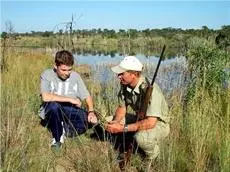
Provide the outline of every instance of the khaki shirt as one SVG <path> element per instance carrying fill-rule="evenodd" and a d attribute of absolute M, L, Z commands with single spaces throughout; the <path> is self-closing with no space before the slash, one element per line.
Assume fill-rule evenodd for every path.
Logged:
<path fill-rule="evenodd" d="M 127 86 L 121 85 L 121 88 L 118 95 L 119 105 L 122 106 L 130 106 L 136 113 L 137 115 L 140 110 L 142 105 L 143 105 L 145 93 L 148 85 L 149 85 L 149 82 L 142 76 L 141 76 L 135 88 L 133 89 Z M 159 118 L 163 122 L 167 123 L 169 122 L 168 111 L 168 106 L 161 90 L 157 84 L 154 84 L 151 98 L 150 99 L 149 105 L 147 109 L 146 116 L 151 116 Z"/>

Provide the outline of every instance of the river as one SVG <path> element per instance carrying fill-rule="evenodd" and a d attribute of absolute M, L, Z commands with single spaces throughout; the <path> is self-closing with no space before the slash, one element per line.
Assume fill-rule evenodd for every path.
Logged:
<path fill-rule="evenodd" d="M 163 60 L 161 63 L 157 77 L 155 82 L 166 92 L 170 92 L 176 89 L 179 89 L 184 88 L 186 82 L 187 66 L 186 58 L 182 56 Z M 118 64 L 124 57 L 118 54 L 114 54 L 116 55 L 112 57 L 109 55 L 83 55 L 75 54 L 75 59 L 77 63 L 77 64 L 81 65 L 85 64 L 89 65 L 92 69 L 93 70 L 92 74 L 95 80 L 99 80 L 101 82 L 108 82 L 108 81 L 116 79 L 116 75 L 110 70 L 111 66 Z M 136 57 L 141 61 L 144 66 L 144 68 L 143 72 L 145 76 L 147 76 L 149 80 L 151 80 L 155 72 L 156 66 L 158 62 L 159 58 L 154 56 L 147 57 L 141 54 L 137 54 Z"/>

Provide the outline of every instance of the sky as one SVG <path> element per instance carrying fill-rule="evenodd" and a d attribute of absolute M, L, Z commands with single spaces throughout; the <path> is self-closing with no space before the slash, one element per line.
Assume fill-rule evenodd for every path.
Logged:
<path fill-rule="evenodd" d="M 48 1 L 42 0 L 38 1 L 26 0 L 28 1 L 17 0 L 13 1 L 9 0 L 1 0 L 1 32 L 6 31 L 6 23 L 11 23 L 15 32 L 24 33 L 34 31 L 58 31 L 61 29 L 65 30 L 66 23 L 71 21 L 72 15 L 74 19 L 73 29 L 99 29 L 97 28 L 106 29 L 113 29 L 117 31 L 120 29 L 134 29 L 141 30 L 149 28 L 150 29 L 160 29 L 169 27 L 173 28 L 190 29 L 199 29 L 203 26 L 206 26 L 211 29 L 221 29 L 221 26 L 226 25 L 230 25 L 230 1 L 152 1 L 130 1 L 109 1 L 111 0 L 103 1 L 90 0 L 80 1 L 79 0 L 73 1 L 52 0 Z"/>

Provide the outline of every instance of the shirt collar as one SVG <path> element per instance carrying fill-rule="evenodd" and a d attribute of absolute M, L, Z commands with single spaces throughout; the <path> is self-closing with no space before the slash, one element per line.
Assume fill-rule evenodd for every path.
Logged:
<path fill-rule="evenodd" d="M 133 92 L 138 93 L 136 94 L 140 94 L 140 89 L 139 88 L 141 84 L 145 81 L 145 79 L 142 75 L 139 79 L 139 80 L 137 84 L 133 90 Z M 128 87 L 127 86 L 127 91 L 130 92 L 132 92 L 132 89 Z"/>

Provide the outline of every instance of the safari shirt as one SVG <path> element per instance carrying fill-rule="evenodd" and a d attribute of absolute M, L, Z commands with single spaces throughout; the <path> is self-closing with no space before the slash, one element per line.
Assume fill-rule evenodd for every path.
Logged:
<path fill-rule="evenodd" d="M 121 88 L 119 92 L 118 97 L 119 105 L 122 106 L 130 106 L 136 113 L 137 115 L 140 110 L 142 105 L 143 105 L 145 93 L 149 84 L 148 80 L 142 76 L 141 76 L 135 88 L 133 89 L 127 86 L 121 85 Z M 168 112 L 168 106 L 161 90 L 157 84 L 154 84 L 153 89 L 148 108 L 147 109 L 146 116 L 151 116 L 156 117 L 160 120 L 166 123 L 170 122 L 169 121 Z"/>

